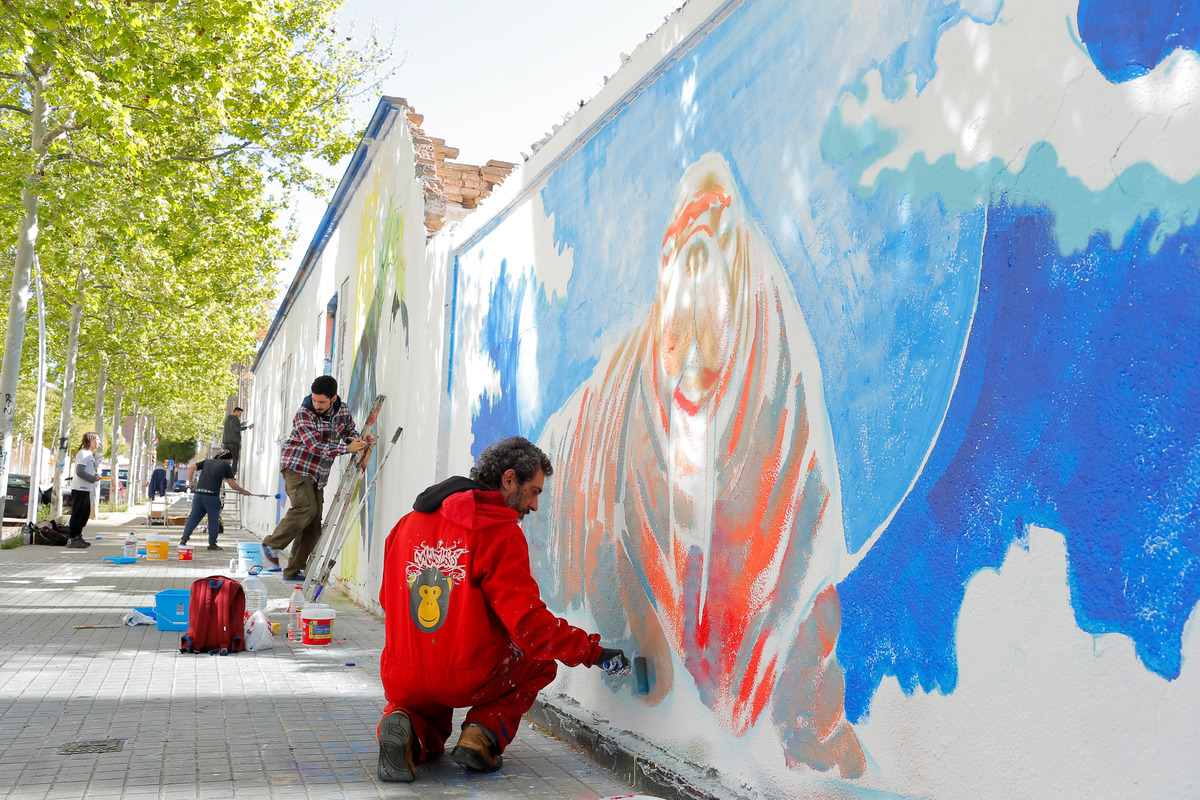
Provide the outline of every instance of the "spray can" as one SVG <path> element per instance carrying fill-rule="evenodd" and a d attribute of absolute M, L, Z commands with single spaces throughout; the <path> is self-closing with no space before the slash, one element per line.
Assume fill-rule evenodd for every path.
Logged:
<path fill-rule="evenodd" d="M 137 544 L 138 544 L 135 532 L 130 531 L 127 536 L 123 548 L 123 557 L 136 558 L 137 554 Z"/>

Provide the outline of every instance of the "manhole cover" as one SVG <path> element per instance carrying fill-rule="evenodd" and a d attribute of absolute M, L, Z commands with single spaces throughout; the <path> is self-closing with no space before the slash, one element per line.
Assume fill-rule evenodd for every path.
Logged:
<path fill-rule="evenodd" d="M 90 740 L 64 743 L 56 752 L 61 755 L 96 753 L 118 752 L 123 749 L 124 739 L 107 739 L 103 740 Z"/>

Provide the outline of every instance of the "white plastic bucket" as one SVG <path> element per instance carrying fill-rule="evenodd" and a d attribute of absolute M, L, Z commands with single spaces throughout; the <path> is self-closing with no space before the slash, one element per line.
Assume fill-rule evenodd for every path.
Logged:
<path fill-rule="evenodd" d="M 170 542 L 170 537 L 162 536 L 148 536 L 146 542 L 146 556 L 147 560 L 167 560 Z"/>
<path fill-rule="evenodd" d="M 324 646 L 332 643 L 332 627 L 335 614 L 334 610 L 328 606 L 320 604 L 306 604 L 301 612 L 302 643 L 306 645 Z"/>
<path fill-rule="evenodd" d="M 252 566 L 256 565 L 261 569 L 263 565 L 261 545 L 256 542 L 237 542 L 238 558 L 236 571 L 244 574 L 249 573 Z"/>

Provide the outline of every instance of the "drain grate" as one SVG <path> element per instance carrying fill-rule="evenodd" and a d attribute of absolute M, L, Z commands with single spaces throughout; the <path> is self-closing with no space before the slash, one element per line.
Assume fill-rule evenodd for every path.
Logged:
<path fill-rule="evenodd" d="M 106 739 L 104 740 L 88 740 L 64 743 L 56 752 L 61 755 L 118 752 L 122 750 L 125 739 Z"/>

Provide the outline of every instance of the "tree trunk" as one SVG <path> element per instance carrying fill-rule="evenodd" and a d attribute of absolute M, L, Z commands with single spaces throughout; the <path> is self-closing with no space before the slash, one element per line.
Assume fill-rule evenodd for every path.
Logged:
<path fill-rule="evenodd" d="M 107 360 L 103 359 L 98 372 L 96 395 L 94 432 L 101 436 L 104 426 L 104 399 L 106 388 L 106 376 Z M 99 490 L 100 482 L 98 481 L 93 489 L 92 508 L 92 518 L 95 518 L 99 507 Z M 103 459 L 103 449 L 101 449 L 98 461 Z M 97 463 L 97 474 L 99 474 L 100 463 Z"/>
<path fill-rule="evenodd" d="M 134 426 L 133 431 L 133 439 L 130 450 L 128 489 L 129 505 L 134 505 L 139 502 L 140 496 L 142 461 L 142 415 L 135 400 L 133 407 Z"/>
<path fill-rule="evenodd" d="M 37 391 L 33 435 L 31 445 L 30 480 L 29 499 L 27 503 L 27 522 L 31 523 L 37 520 L 37 514 L 40 503 L 43 454 L 42 439 L 45 399 L 46 367 L 46 337 L 45 310 L 43 298 L 39 263 L 35 256 L 34 267 L 35 295 L 37 303 L 38 325 L 38 346 Z"/>
<path fill-rule="evenodd" d="M 71 307 L 71 319 L 65 364 L 62 406 L 58 431 L 57 454 L 55 461 L 51 515 L 55 520 L 62 515 L 63 503 L 62 490 L 63 474 L 69 455 L 74 391 L 79 332 L 81 326 L 82 300 L 78 299 Z M 81 267 L 77 273 L 76 298 L 82 298 L 84 272 Z"/>
<path fill-rule="evenodd" d="M 121 410 L 123 390 L 123 386 L 119 384 L 115 387 L 114 396 L 114 415 L 111 442 L 110 481 L 110 506 L 114 511 L 118 505 L 120 484 L 118 472 L 118 461 L 120 450 L 121 424 Z"/>
<path fill-rule="evenodd" d="M 0 497 L 7 497 L 15 407 L 29 294 L 30 278 L 38 230 L 38 206 L 41 163 L 48 149 L 44 141 L 47 130 L 49 110 L 44 97 L 48 73 L 30 69 L 32 77 L 31 94 L 31 149 L 36 158 L 33 169 L 26 177 L 22 191 L 22 204 L 23 216 L 18 226 L 16 255 L 13 271 L 3 359 L 0 365 Z"/>

